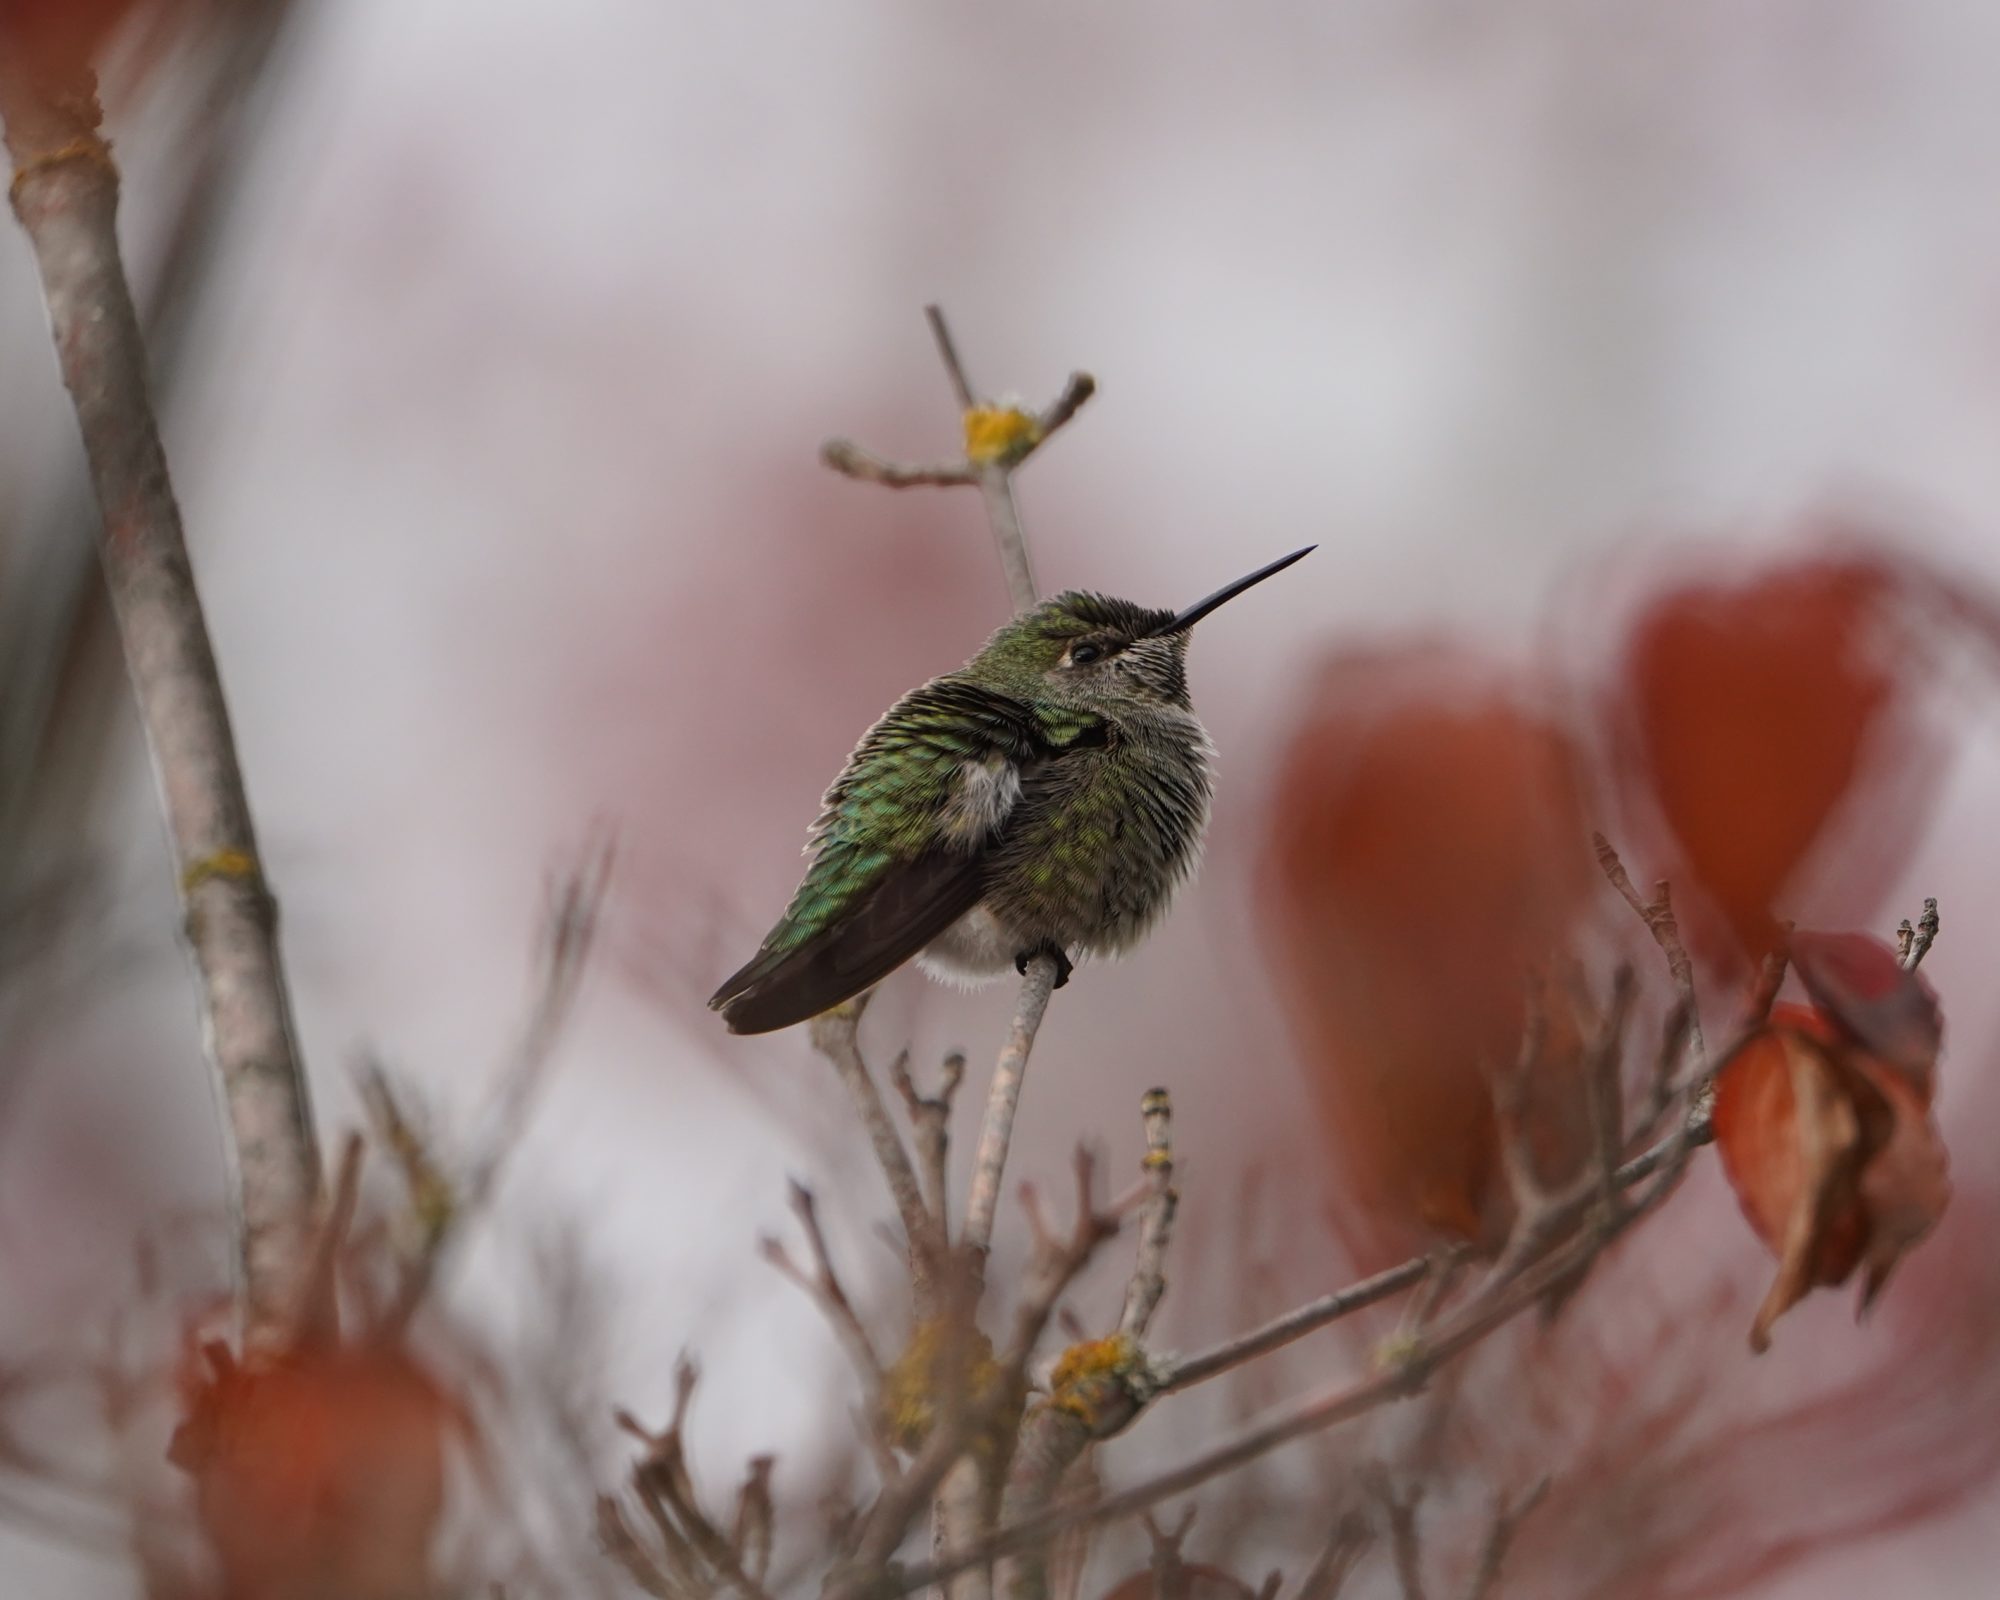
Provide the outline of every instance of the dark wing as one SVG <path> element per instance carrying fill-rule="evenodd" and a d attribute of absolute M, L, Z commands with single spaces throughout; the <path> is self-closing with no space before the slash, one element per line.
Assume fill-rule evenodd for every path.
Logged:
<path fill-rule="evenodd" d="M 767 947 L 722 985 L 710 1004 L 720 1010 L 731 1032 L 743 1035 L 770 1032 L 809 1019 L 874 985 L 929 944 L 976 904 L 983 891 L 983 852 L 970 855 L 932 851 L 880 871 L 841 919 L 788 950 Z"/>
<path fill-rule="evenodd" d="M 865 736 L 828 794 L 812 833 L 813 861 L 785 914 L 753 959 L 723 983 L 710 1001 L 735 1033 L 759 1033 L 801 1022 L 863 991 L 914 956 L 978 903 L 984 890 L 985 862 L 997 828 L 952 834 L 943 825 L 963 798 L 967 764 L 1004 763 L 1027 768 L 1052 754 L 1045 731 L 1022 702 L 959 678 L 946 676 L 925 685 L 894 706 Z"/>

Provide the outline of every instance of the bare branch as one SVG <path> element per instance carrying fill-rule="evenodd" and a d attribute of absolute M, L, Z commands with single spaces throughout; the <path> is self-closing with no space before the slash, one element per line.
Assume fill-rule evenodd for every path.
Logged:
<path fill-rule="evenodd" d="M 861 1382 L 869 1442 L 879 1474 L 885 1482 L 899 1474 L 892 1447 L 883 1433 L 881 1414 L 884 1369 L 873 1344 L 833 1266 L 812 1190 L 795 1180 L 790 1185 L 790 1206 L 808 1240 L 814 1268 L 810 1274 L 798 1268 L 779 1241 L 768 1236 L 760 1242 L 764 1258 L 809 1294 L 825 1314 Z"/>
<path fill-rule="evenodd" d="M 1624 1107 L 1620 1072 L 1625 1030 L 1637 989 L 1633 972 L 1622 964 L 1614 975 L 1611 1002 L 1586 1059 L 1586 1089 L 1593 1139 L 1592 1170 L 1599 1181 L 1599 1200 L 1606 1218 L 1614 1217 L 1622 1201 L 1616 1175 L 1624 1152 Z"/>
<path fill-rule="evenodd" d="M 1488 1600 L 1495 1590 L 1506 1555 L 1521 1524 L 1546 1495 L 1551 1480 L 1545 1475 L 1530 1491 L 1511 1507 L 1502 1499 L 1497 1500 L 1477 1568 L 1466 1592 L 1466 1600 Z"/>
<path fill-rule="evenodd" d="M 1422 1571 L 1422 1550 L 1418 1516 L 1423 1496 L 1423 1485 L 1419 1482 L 1399 1490 L 1385 1472 L 1378 1469 L 1372 1476 L 1371 1490 L 1382 1505 L 1389 1532 L 1391 1551 L 1402 1600 L 1425 1600 L 1426 1592 Z"/>
<path fill-rule="evenodd" d="M 0 112 L 14 168 L 11 199 L 37 259 L 61 372 L 73 399 L 101 519 L 100 555 L 172 842 L 205 1039 L 230 1126 L 246 1341 L 266 1347 L 283 1341 L 309 1247 L 322 1178 L 309 1089 L 294 1034 L 270 888 L 259 851 L 225 700 L 149 395 L 145 351 L 116 239 L 117 172 L 102 136 L 94 76 L 83 65 L 36 80 L 37 54 L 0 27 Z"/>
<path fill-rule="evenodd" d="M 920 1094 L 909 1072 L 908 1050 L 899 1053 L 891 1068 L 892 1083 L 903 1100 L 921 1162 L 925 1198 L 941 1238 L 949 1238 L 948 1166 L 949 1125 L 956 1094 L 962 1081 L 966 1064 L 964 1053 L 954 1051 L 944 1058 L 939 1094 L 930 1098 Z"/>
<path fill-rule="evenodd" d="M 357 1070 L 362 1099 L 377 1138 L 401 1167 L 418 1236 L 401 1284 L 380 1325 L 385 1334 L 405 1328 L 428 1296 L 450 1248 L 470 1220 L 488 1205 L 505 1163 L 519 1143 L 534 1101 L 545 1083 L 561 1037 L 570 1020 L 595 941 L 615 856 L 612 834 L 600 829 L 587 841 L 578 862 L 555 884 L 538 934 L 536 979 L 528 1014 L 492 1094 L 492 1104 L 461 1179 L 454 1181 L 410 1116 L 380 1063 L 365 1058 Z"/>
<path fill-rule="evenodd" d="M 1058 963 L 1053 955 L 1042 952 L 1028 962 L 1007 1043 L 998 1057 L 975 1157 L 962 1243 L 977 1267 L 988 1251 L 1019 1097 L 1029 1057 L 1055 985 Z"/>
<path fill-rule="evenodd" d="M 939 1265 L 937 1247 L 940 1237 L 937 1222 L 927 1210 L 914 1168 L 863 1059 L 858 1046 L 858 1024 L 869 995 L 864 994 L 813 1018 L 808 1026 L 813 1047 L 831 1061 L 854 1102 L 886 1178 L 903 1227 L 915 1285 L 921 1298 Z"/>
<path fill-rule="evenodd" d="M 1923 912 L 1913 930 L 1907 919 L 1899 930 L 1899 942 L 1902 946 L 1901 963 L 1906 971 L 1913 971 L 1920 965 L 1940 932 L 1938 905 L 1936 898 L 1926 898 L 1923 903 Z M 1905 929 L 1909 931 L 1907 941 L 1900 937 Z"/>
<path fill-rule="evenodd" d="M 924 314 L 953 390 L 954 397 L 961 411 L 970 410 L 976 403 L 975 394 L 939 305 L 929 304 L 924 307 Z"/>
<path fill-rule="evenodd" d="M 1162 1394 L 1188 1388 L 1282 1347 L 1352 1313 L 1395 1296 L 1425 1280 L 1437 1263 L 1430 1257 L 1417 1257 L 1365 1280 L 1302 1305 L 1257 1328 L 1197 1354 L 1163 1363 Z"/>
<path fill-rule="evenodd" d="M 826 466 L 852 479 L 893 488 L 965 486 L 978 483 L 978 471 L 970 462 L 962 460 L 922 464 L 900 464 L 877 456 L 844 437 L 826 440 L 821 449 L 821 460 Z"/>
<path fill-rule="evenodd" d="M 734 1589 L 745 1600 L 771 1600 L 761 1582 L 746 1569 L 739 1552 L 750 1541 L 725 1538 L 702 1509 L 685 1466 L 684 1429 L 688 1408 L 698 1377 L 697 1369 L 685 1357 L 676 1368 L 676 1398 L 671 1420 L 665 1431 L 655 1434 L 622 1410 L 615 1416 L 619 1426 L 647 1447 L 632 1473 L 633 1487 L 660 1534 L 668 1568 L 674 1579 L 697 1595 L 707 1596 L 722 1588 Z M 630 1538 L 630 1529 L 618 1519 L 618 1531 Z M 605 1532 L 604 1513 L 600 1505 L 600 1535 Z M 754 1485 L 759 1475 L 754 1461 L 750 1481 Z"/>
<path fill-rule="evenodd" d="M 1293 1600 L 1336 1600 L 1342 1586 L 1372 1542 L 1373 1534 L 1364 1517 L 1351 1511 L 1340 1519 L 1303 1578 Z"/>
<path fill-rule="evenodd" d="M 1352 1419 L 1419 1392 L 1430 1376 L 1579 1272 L 1586 1262 L 1666 1197 L 1692 1149 L 1707 1138 L 1701 1130 L 1680 1129 L 1619 1169 L 1619 1184 L 1626 1189 L 1657 1172 L 1660 1180 L 1624 1209 L 1610 1228 L 1575 1234 L 1512 1277 L 1495 1280 L 1414 1349 L 1370 1378 L 1323 1392 L 1174 1468 L 1116 1493 L 1092 1499 L 1060 1501 L 1039 1514 L 1009 1522 L 984 1541 L 945 1560 L 899 1569 L 881 1595 L 908 1593 L 972 1565 L 1035 1547 L 1069 1527 L 1117 1520 L 1185 1492 L 1260 1457 L 1293 1440 Z M 1590 1176 L 1557 1203 L 1557 1214 L 1578 1215 L 1597 1198 L 1595 1179 Z"/>
<path fill-rule="evenodd" d="M 1705 1054 L 1695 985 L 1693 964 L 1682 940 L 1671 901 L 1670 885 L 1664 879 L 1656 883 L 1653 901 L 1642 900 L 1619 856 L 1602 833 L 1591 834 L 1597 861 L 1608 880 L 1641 918 L 1664 954 L 1686 1015 L 1688 1056 L 1697 1060 Z"/>
<path fill-rule="evenodd" d="M 1165 1088 L 1153 1088 L 1142 1097 L 1142 1116 L 1147 1147 L 1142 1166 L 1150 1190 L 1132 1275 L 1129 1281 L 1118 1330 L 1129 1339 L 1143 1339 L 1167 1287 L 1166 1264 L 1179 1199 L 1173 1183 L 1174 1163 L 1171 1133 L 1171 1099 Z"/>

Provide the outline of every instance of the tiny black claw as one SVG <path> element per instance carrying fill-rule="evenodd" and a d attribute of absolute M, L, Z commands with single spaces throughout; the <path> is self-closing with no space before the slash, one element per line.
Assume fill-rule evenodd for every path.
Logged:
<path fill-rule="evenodd" d="M 1061 947 L 1051 942 L 1046 942 L 1038 946 L 1017 953 L 1015 960 L 1017 972 L 1025 976 L 1029 962 L 1037 956 L 1046 955 L 1052 957 L 1056 964 L 1056 974 L 1053 988 L 1060 989 L 1068 983 L 1073 969 L 1073 963 Z"/>

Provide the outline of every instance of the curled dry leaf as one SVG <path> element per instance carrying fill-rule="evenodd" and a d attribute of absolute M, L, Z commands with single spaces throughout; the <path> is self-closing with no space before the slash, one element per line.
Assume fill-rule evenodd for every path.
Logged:
<path fill-rule="evenodd" d="M 1363 1265 L 1388 1262 L 1445 1237 L 1492 1245 L 1505 1231 L 1510 1200 L 1500 1172 L 1489 1074 L 1518 1057 L 1531 975 L 1555 970 L 1592 883 L 1568 740 L 1493 663 L 1442 649 L 1415 647 L 1337 656 L 1321 668 L 1279 771 L 1258 880 L 1271 965 L 1348 1192 L 1339 1219 Z M 1584 1145 L 1579 1092 L 1561 1093 L 1561 1062 L 1576 1062 L 1575 1028 L 1552 1026 L 1544 1066 L 1524 1086 L 1529 1135 L 1550 1182 L 1574 1170 Z"/>
<path fill-rule="evenodd" d="M 209 1353 L 211 1371 L 191 1383 L 185 1420 L 175 1434 L 169 1457 L 194 1477 L 198 1515 L 222 1570 L 225 1593 L 265 1600 L 398 1600 L 431 1591 L 430 1547 L 444 1504 L 446 1438 L 469 1435 L 469 1422 L 452 1397 L 399 1345 L 310 1346 L 240 1367 L 217 1347 Z"/>
<path fill-rule="evenodd" d="M 1861 1308 L 1871 1303 L 1898 1260 L 1935 1224 L 1950 1197 L 1944 1149 L 1930 1111 L 1930 1073 L 1919 1075 L 1870 1053 L 1840 1022 L 1820 1009 L 1783 1005 L 1724 1066 L 1718 1077 L 1713 1126 L 1724 1169 L 1753 1230 L 1778 1259 L 1778 1271 L 1750 1330 L 1752 1348 L 1765 1349 L 1775 1321 L 1814 1288 L 1843 1284 L 1859 1265 L 1864 1268 Z"/>
<path fill-rule="evenodd" d="M 1890 735 L 1905 732 L 1895 652 L 1908 599 L 1895 569 L 1866 557 L 1814 557 L 1770 568 L 1747 581 L 1691 584 L 1660 594 L 1640 614 L 1627 641 L 1618 731 L 1628 758 L 1621 764 L 1628 783 L 1655 801 L 1695 884 L 1746 953 L 1758 958 L 1772 946 L 1786 890 L 1844 801 L 1897 764 Z M 1910 833 L 1905 826 L 1872 836 L 1866 852 L 1843 852 L 1838 871 L 1877 878 L 1884 863 L 1873 859 Z"/>

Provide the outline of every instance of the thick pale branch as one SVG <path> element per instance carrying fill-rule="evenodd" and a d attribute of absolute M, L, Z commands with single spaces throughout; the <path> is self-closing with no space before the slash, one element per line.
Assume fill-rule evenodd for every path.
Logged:
<path fill-rule="evenodd" d="M 101 133 L 94 78 L 80 66 L 60 82 L 27 77 L 33 55 L 0 24 L 0 111 L 14 168 L 11 199 L 37 259 L 61 372 L 73 399 L 102 523 L 100 552 L 126 661 L 153 763 L 177 868 L 205 1038 L 227 1112 L 234 1160 L 246 1338 L 261 1345 L 281 1340 L 309 1247 L 321 1176 L 309 1092 L 294 1034 L 276 927 L 276 909 L 258 847 L 214 653 L 206 627 L 150 398 L 142 340 L 116 239 L 117 173 Z"/>
<path fill-rule="evenodd" d="M 1174 1165 L 1171 1131 L 1171 1099 L 1165 1088 L 1153 1088 L 1142 1097 L 1142 1116 L 1147 1144 L 1143 1164 L 1149 1192 L 1132 1275 L 1129 1281 L 1119 1324 L 1120 1334 L 1135 1340 L 1143 1339 L 1167 1287 L 1166 1265 L 1179 1198 L 1173 1183 Z"/>

